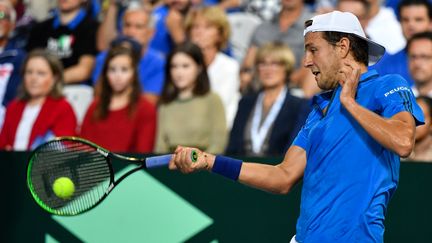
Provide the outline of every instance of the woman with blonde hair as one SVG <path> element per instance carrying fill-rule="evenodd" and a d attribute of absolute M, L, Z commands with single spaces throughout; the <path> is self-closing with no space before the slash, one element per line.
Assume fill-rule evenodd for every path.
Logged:
<path fill-rule="evenodd" d="M 310 110 L 309 103 L 307 100 L 297 97 L 291 94 L 288 84 L 290 75 L 294 69 L 295 59 L 293 52 L 286 45 L 279 43 L 268 43 L 258 49 L 255 67 L 257 69 L 258 77 L 262 87 L 260 91 L 243 97 L 239 103 L 239 106 L 231 133 L 226 153 L 250 156 L 283 156 L 297 134 L 305 120 Z"/>
<path fill-rule="evenodd" d="M 211 86 L 211 90 L 218 94 L 221 98 L 223 102 L 227 121 L 227 129 L 231 128 L 237 109 L 238 103 L 240 96 L 239 90 L 240 86 L 239 73 L 239 63 L 233 58 L 221 52 L 227 47 L 230 34 L 230 27 L 228 19 L 224 11 L 218 7 L 203 7 L 205 8 L 192 9 L 186 19 L 185 25 L 186 27 L 186 33 L 190 40 L 192 42 L 200 47 L 203 53 Z"/>

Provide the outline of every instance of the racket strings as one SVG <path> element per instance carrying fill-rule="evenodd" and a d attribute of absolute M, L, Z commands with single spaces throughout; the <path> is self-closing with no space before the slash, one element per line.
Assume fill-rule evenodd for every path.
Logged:
<path fill-rule="evenodd" d="M 110 168 L 105 157 L 93 147 L 79 141 L 53 141 L 38 149 L 34 154 L 31 160 L 32 164 L 31 178 L 30 179 L 34 191 L 37 196 L 36 201 L 49 211 L 62 215 L 73 215 L 87 210 L 92 207 L 104 197 L 110 184 L 111 174 Z M 67 177 L 73 182 L 75 189 L 73 195 L 69 198 L 61 198 L 54 193 L 53 186 L 55 180 L 62 177 Z"/>

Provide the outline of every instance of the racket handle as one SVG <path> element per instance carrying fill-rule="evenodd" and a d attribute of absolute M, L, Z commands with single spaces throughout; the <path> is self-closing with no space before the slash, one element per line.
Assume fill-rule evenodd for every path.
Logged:
<path fill-rule="evenodd" d="M 156 156 L 148 157 L 145 162 L 146 164 L 146 168 L 152 168 L 164 166 L 167 166 L 172 157 L 172 154 L 168 154 L 166 155 Z"/>

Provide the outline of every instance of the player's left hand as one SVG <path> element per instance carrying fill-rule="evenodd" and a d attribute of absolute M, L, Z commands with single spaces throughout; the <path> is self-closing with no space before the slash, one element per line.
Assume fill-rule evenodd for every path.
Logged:
<path fill-rule="evenodd" d="M 342 104 L 347 104 L 348 102 L 355 101 L 355 97 L 357 92 L 358 83 L 359 83 L 361 68 L 354 62 L 345 61 L 340 71 L 339 70 L 340 76 L 339 83 L 342 87 L 342 90 L 340 94 L 340 100 Z"/>

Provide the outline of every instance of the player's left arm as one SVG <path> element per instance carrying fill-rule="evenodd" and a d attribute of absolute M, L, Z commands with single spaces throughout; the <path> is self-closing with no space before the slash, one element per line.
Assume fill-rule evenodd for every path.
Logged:
<path fill-rule="evenodd" d="M 355 96 L 360 76 L 360 68 L 351 68 L 352 72 L 347 73 L 345 81 L 340 81 L 340 85 L 343 87 L 340 96 L 340 100 L 342 104 L 352 116 L 366 131 L 372 137 L 383 146 L 393 151 L 403 158 L 409 156 L 413 148 L 415 141 L 415 121 L 411 113 L 404 111 L 397 113 L 389 118 L 385 118 L 363 107 L 355 101 Z"/>

